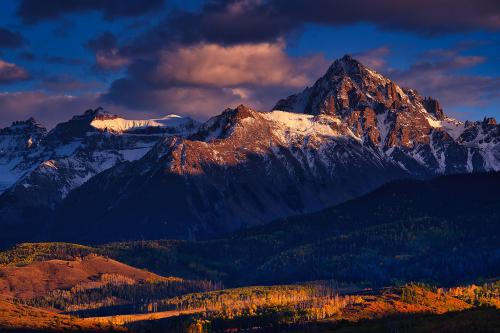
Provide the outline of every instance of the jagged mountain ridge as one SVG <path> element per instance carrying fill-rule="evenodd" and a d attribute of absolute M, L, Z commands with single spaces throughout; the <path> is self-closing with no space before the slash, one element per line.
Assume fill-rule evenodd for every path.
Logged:
<path fill-rule="evenodd" d="M 366 144 L 376 146 L 388 157 L 398 161 L 411 173 L 425 174 L 430 173 L 448 173 L 499 170 L 499 128 L 493 118 L 487 118 L 482 123 L 474 122 L 460 122 L 445 115 L 438 101 L 430 97 L 424 98 L 415 90 L 402 88 L 387 78 L 368 68 L 349 56 L 345 56 L 332 64 L 325 75 L 312 86 L 299 93 L 279 101 L 273 109 L 309 114 L 324 114 L 337 116 L 351 128 L 354 134 Z"/>
<path fill-rule="evenodd" d="M 343 201 L 366 192 L 387 180 L 406 176 L 394 163 L 383 160 L 378 153 L 365 148 L 349 135 L 350 129 L 327 118 L 278 112 L 264 113 L 240 106 L 212 119 L 202 126 L 199 132 L 188 138 L 168 137 L 158 144 L 140 160 L 115 167 L 95 177 L 69 195 L 60 208 L 56 231 L 69 231 L 89 220 L 79 231 L 79 237 L 87 236 L 86 242 L 95 237 L 95 228 L 100 228 L 100 237 L 129 238 L 138 232 L 146 239 L 161 235 L 182 238 L 202 238 L 269 221 L 279 216 L 288 216 L 303 211 L 316 210 L 332 203 Z M 76 211 L 79 218 L 72 224 L 63 222 Z M 303 127 L 289 127 L 290 115 Z M 107 235 L 103 226 L 109 227 L 111 235 Z M 84 209 L 80 209 L 82 201 L 88 203 Z M 363 176 L 368 172 L 372 173 L 371 179 Z M 90 197 L 94 198 L 90 204 L 86 199 Z M 279 120 L 284 116 L 286 121 Z"/>
<path fill-rule="evenodd" d="M 309 88 L 278 102 L 273 112 L 259 112 L 245 106 L 229 109 L 183 135 L 164 133 L 142 157 L 130 162 L 123 161 L 87 179 L 83 186 L 74 186 L 50 215 L 51 233 L 62 239 L 70 235 L 78 240 L 95 241 L 98 230 L 101 240 L 168 237 L 185 238 L 202 238 L 296 214 L 314 211 L 363 194 L 390 180 L 409 177 L 425 178 L 439 174 L 500 170 L 500 128 L 493 119 L 463 123 L 445 116 L 437 100 L 422 97 L 414 90 L 401 88 L 393 82 L 346 55 L 332 64 L 325 75 Z M 0 207 L 4 211 L 10 207 L 5 201 L 6 193 L 0 199 Z M 103 124 L 113 117 L 104 116 L 100 120 Z M 115 123 L 115 129 L 129 126 Z"/>
<path fill-rule="evenodd" d="M 23 158 L 23 153 L 30 149 L 36 147 L 39 143 L 42 137 L 46 135 L 47 131 L 44 127 L 39 124 L 32 118 L 25 121 L 16 121 L 9 127 L 0 130 L 0 141 L 1 153 L 0 158 L 3 163 L 0 164 L 0 193 L 10 186 L 19 174 L 15 168 L 17 163 L 21 163 Z"/>
<path fill-rule="evenodd" d="M 109 113 L 101 108 L 87 110 L 84 114 L 75 116 L 68 121 L 57 125 L 49 132 L 32 118 L 24 122 L 15 122 L 10 127 L 0 130 L 0 167 L 2 171 L 0 191 L 6 191 L 0 197 L 0 209 L 4 215 L 4 220 L 11 223 L 24 223 L 24 218 L 20 212 L 22 207 L 32 207 L 53 208 L 70 192 L 97 174 L 123 161 L 131 161 L 140 158 L 165 135 L 185 135 L 190 131 L 195 131 L 199 124 L 191 119 L 171 115 L 159 120 L 130 121 Z"/>

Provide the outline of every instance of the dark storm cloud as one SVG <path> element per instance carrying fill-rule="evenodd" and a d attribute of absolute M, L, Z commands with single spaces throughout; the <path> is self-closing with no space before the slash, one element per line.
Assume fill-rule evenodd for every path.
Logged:
<path fill-rule="evenodd" d="M 277 6 L 273 5 L 272 2 L 263 4 L 259 1 L 248 1 L 209 1 L 204 7 L 201 13 L 186 13 L 178 12 L 173 14 L 166 23 L 166 28 L 171 28 L 173 35 L 181 41 L 189 42 L 203 40 L 210 42 L 233 44 L 243 42 L 259 42 L 271 40 L 278 38 L 297 26 L 299 22 L 295 22 Z"/>
<path fill-rule="evenodd" d="M 500 2 L 491 0 L 443 0 L 439 1 L 423 0 L 382 0 L 376 1 L 354 0 L 273 0 L 266 1 L 251 0 L 213 0 L 207 2 L 199 12 L 175 11 L 164 20 L 139 38 L 130 46 L 129 51 L 140 53 L 146 53 L 161 47 L 170 42 L 186 44 L 204 41 L 224 44 L 253 43 L 276 40 L 290 33 L 298 30 L 308 23 L 331 25 L 346 25 L 363 22 L 373 24 L 382 30 L 394 30 L 409 31 L 426 35 L 481 30 L 500 31 Z"/>
<path fill-rule="evenodd" d="M 278 12 L 276 7 L 270 3 L 251 0 L 235 1 L 209 1 L 202 8 L 200 12 L 190 12 L 178 10 L 172 12 L 158 24 L 141 35 L 131 43 L 124 46 L 123 52 L 133 56 L 141 56 L 148 55 L 173 44 L 191 44 L 200 42 L 217 43 L 225 45 L 231 45 L 243 43 L 257 43 L 267 41 L 275 41 L 300 26 L 302 22 L 295 22 L 289 17 Z"/>
<path fill-rule="evenodd" d="M 90 11 L 100 11 L 106 19 L 113 19 L 121 17 L 132 17 L 143 14 L 162 7 L 164 0 L 71 0 L 52 0 L 48 1 L 34 0 L 22 0 L 18 9 L 18 16 L 26 23 L 32 23 L 59 18 L 65 14 L 72 13 L 78 13 Z"/>
<path fill-rule="evenodd" d="M 8 29 L 0 27 L 0 48 L 18 48 L 22 47 L 25 43 L 25 42 L 21 34 L 17 32 L 14 32 Z"/>
<path fill-rule="evenodd" d="M 500 30 L 500 2 L 493 0 L 442 0 L 438 1 L 428 0 L 380 0 L 376 1 L 354 0 L 318 0 L 310 1 L 288 0 L 275 0 L 270 2 L 277 12 L 294 20 L 305 22 L 311 22 L 336 25 L 363 22 L 373 23 L 380 28 L 390 30 L 403 30 L 426 34 L 436 34 L 483 29 Z"/>

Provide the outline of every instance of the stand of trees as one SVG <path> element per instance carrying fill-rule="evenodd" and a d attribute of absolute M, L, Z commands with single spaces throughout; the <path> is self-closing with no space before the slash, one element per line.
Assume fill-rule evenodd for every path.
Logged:
<path fill-rule="evenodd" d="M 46 308 L 53 308 L 67 312 L 71 312 L 120 305 L 129 305 L 133 304 L 135 309 L 139 312 L 148 312 L 148 304 L 156 300 L 167 298 L 189 293 L 215 290 L 223 288 L 222 284 L 204 280 L 193 280 L 171 279 L 135 283 L 132 281 L 126 281 L 126 278 L 118 276 L 103 277 L 108 282 L 103 285 L 93 288 L 83 288 L 76 286 L 69 290 L 55 290 L 50 292 L 46 295 L 28 300 L 16 300 L 17 302 L 32 306 Z"/>

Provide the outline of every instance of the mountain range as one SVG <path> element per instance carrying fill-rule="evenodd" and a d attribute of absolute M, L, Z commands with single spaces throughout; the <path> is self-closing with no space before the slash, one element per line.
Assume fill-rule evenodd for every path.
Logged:
<path fill-rule="evenodd" d="M 170 115 L 160 119 L 127 120 L 98 108 L 72 118 L 48 131 L 33 119 L 14 123 L 0 132 L 0 213 L 3 232 L 0 241 L 3 246 L 20 241 L 52 239 L 95 242 L 146 238 L 204 239 L 295 215 L 314 212 L 362 195 L 390 181 L 410 178 L 425 179 L 448 174 L 500 171 L 500 127 L 493 118 L 462 122 L 447 116 L 436 99 L 421 96 L 416 90 L 403 88 L 349 56 L 334 61 L 323 77 L 302 92 L 279 100 L 271 112 L 258 111 L 242 105 L 225 111 L 203 123 L 188 118 Z"/>

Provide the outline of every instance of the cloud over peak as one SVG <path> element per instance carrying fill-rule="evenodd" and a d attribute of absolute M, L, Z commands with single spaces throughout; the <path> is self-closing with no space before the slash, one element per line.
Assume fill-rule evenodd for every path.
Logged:
<path fill-rule="evenodd" d="M 314 66 L 312 59 L 292 59 L 285 53 L 283 44 L 260 43 L 256 44 L 243 44 L 232 46 L 224 46 L 213 44 L 199 44 L 161 52 L 158 65 L 152 77 L 156 81 L 173 82 L 177 84 L 211 86 L 218 87 L 234 87 L 242 85 L 282 85 L 294 87 L 303 87 L 312 80 L 307 70 Z"/>
<path fill-rule="evenodd" d="M 291 57 L 286 54 L 284 43 L 262 43 L 227 46 L 211 43 L 200 43 L 194 45 L 164 50 L 159 52 L 155 60 L 138 60 L 129 67 L 127 76 L 114 82 L 107 93 L 103 96 L 104 100 L 132 108 L 147 109 L 170 105 L 175 109 L 168 112 L 190 113 L 194 111 L 190 104 L 205 105 L 205 108 L 197 108 L 199 116 L 213 115 L 228 105 L 236 103 L 248 103 L 257 107 L 270 107 L 279 98 L 305 86 L 310 83 L 326 69 L 327 62 L 322 55 L 314 55 L 306 57 Z M 179 97 L 186 97 L 183 102 Z"/>
<path fill-rule="evenodd" d="M 10 82 L 25 80 L 29 78 L 28 72 L 24 68 L 20 67 L 15 64 L 6 62 L 0 59 L 0 84 L 12 83 Z"/>

